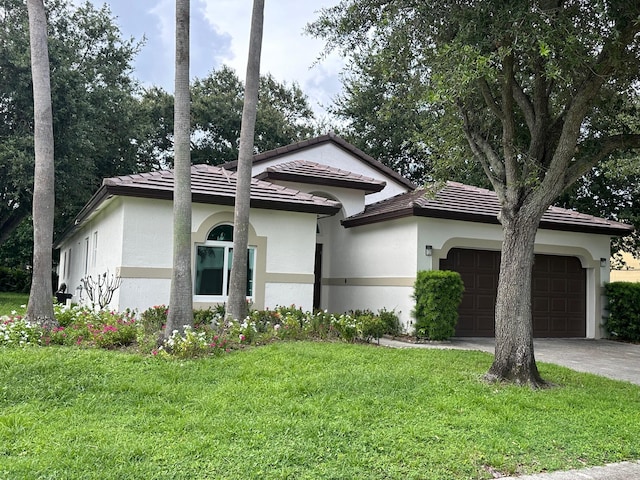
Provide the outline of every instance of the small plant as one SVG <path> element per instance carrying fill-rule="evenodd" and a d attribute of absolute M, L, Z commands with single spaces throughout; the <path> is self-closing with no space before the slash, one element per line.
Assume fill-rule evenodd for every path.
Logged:
<path fill-rule="evenodd" d="M 364 340 L 368 342 L 373 339 L 377 340 L 385 334 L 385 325 L 381 318 L 370 312 L 358 315 L 356 321 L 360 336 Z"/>
<path fill-rule="evenodd" d="M 398 315 L 395 311 L 389 311 L 384 308 L 378 311 L 378 316 L 384 324 L 384 333 L 389 335 L 396 336 L 402 333 L 402 329 Z"/>
<path fill-rule="evenodd" d="M 178 358 L 192 358 L 205 355 L 211 352 L 211 343 L 207 338 L 207 334 L 203 331 L 199 332 L 195 330 L 189 325 L 185 325 L 182 334 L 177 330 L 173 331 L 171 336 L 164 342 L 164 350 L 171 355 Z"/>
<path fill-rule="evenodd" d="M 24 320 L 21 316 L 8 317 L 10 316 L 4 316 L 0 318 L 0 347 L 23 347 L 39 345 L 42 337 L 42 329 L 37 325 Z"/>
<path fill-rule="evenodd" d="M 140 314 L 140 323 L 146 333 L 154 333 L 160 331 L 166 323 L 168 314 L 168 307 L 165 305 L 157 305 L 148 308 Z"/>
<path fill-rule="evenodd" d="M 120 287 L 122 280 L 119 276 L 113 275 L 110 276 L 108 271 L 97 276 L 95 279 L 90 275 L 81 279 L 82 284 L 92 305 L 103 309 L 107 307 L 111 301 L 116 290 Z"/>

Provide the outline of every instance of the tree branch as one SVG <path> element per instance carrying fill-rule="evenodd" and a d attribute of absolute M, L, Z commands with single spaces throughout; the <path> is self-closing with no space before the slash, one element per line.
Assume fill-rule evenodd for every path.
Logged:
<path fill-rule="evenodd" d="M 484 99 L 487 106 L 490 110 L 499 120 L 503 120 L 503 113 L 500 107 L 493 96 L 490 90 L 488 83 L 485 78 L 480 78 L 478 81 L 480 91 Z"/>
<path fill-rule="evenodd" d="M 599 148 L 593 153 L 584 155 L 584 157 L 576 159 L 567 170 L 564 178 L 565 186 L 570 185 L 586 174 L 592 168 L 601 161 L 605 159 L 615 151 L 622 151 L 636 148 L 640 148 L 640 134 L 629 134 L 625 135 L 616 135 L 599 139 L 597 143 Z M 585 145 L 578 145 L 578 157 L 581 150 L 591 150 L 597 145 L 590 145 L 588 149 Z"/>

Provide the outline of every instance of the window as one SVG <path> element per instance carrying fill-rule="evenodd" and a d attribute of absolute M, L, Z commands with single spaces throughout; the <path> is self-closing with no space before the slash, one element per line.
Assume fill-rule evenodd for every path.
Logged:
<path fill-rule="evenodd" d="M 84 241 L 85 245 L 84 246 L 85 257 L 84 262 L 84 272 L 85 276 L 88 272 L 89 262 L 89 237 L 86 237 Z"/>
<path fill-rule="evenodd" d="M 93 234 L 93 244 L 92 263 L 92 267 L 95 268 L 97 263 L 97 259 L 98 241 L 98 233 L 96 230 Z"/>
<path fill-rule="evenodd" d="M 205 243 L 196 245 L 196 262 L 195 295 L 218 297 L 218 301 L 228 298 L 230 274 L 233 260 L 233 225 L 219 225 L 210 232 Z M 247 286 L 246 293 L 247 297 L 253 297 L 254 293 L 255 258 L 256 252 L 255 247 L 249 247 L 248 254 Z"/>

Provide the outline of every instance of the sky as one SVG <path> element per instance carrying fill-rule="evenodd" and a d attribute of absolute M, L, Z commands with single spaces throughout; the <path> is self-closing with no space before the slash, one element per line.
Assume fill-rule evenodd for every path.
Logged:
<path fill-rule="evenodd" d="M 335 5 L 339 0 L 266 0 L 261 65 L 261 73 L 271 73 L 277 81 L 289 84 L 296 82 L 307 96 L 317 116 L 325 116 L 326 108 L 340 91 L 340 73 L 344 63 L 336 53 L 317 62 L 324 45 L 322 41 L 306 35 L 303 31 L 306 24 L 316 19 L 321 8 Z M 192 78 L 201 78 L 224 64 L 233 68 L 241 78 L 245 78 L 249 39 L 249 32 L 252 4 L 252 0 L 191 0 L 191 57 L 190 70 Z M 134 76 L 146 86 L 157 85 L 172 93 L 174 80 L 175 22 L 175 0 L 90 0 L 97 7 L 108 5 L 125 38 L 146 39 L 134 64 Z"/>

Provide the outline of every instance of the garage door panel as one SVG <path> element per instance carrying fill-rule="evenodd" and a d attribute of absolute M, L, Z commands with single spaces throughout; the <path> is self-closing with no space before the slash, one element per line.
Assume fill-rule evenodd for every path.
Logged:
<path fill-rule="evenodd" d="M 586 274 L 578 258 L 544 255 L 536 255 L 532 276 L 532 302 L 534 337 L 584 337 L 586 333 Z M 500 252 L 465 249 L 452 249 L 447 258 L 441 260 L 440 268 L 459 271 L 465 285 L 465 291 L 459 313 L 460 318 L 456 330 L 456 336 L 494 336 L 494 318 L 495 300 L 499 274 Z"/>

